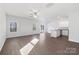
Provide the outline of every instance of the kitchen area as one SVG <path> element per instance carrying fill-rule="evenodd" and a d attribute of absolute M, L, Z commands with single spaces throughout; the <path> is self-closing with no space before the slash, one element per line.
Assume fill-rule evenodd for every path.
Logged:
<path fill-rule="evenodd" d="M 69 25 L 68 27 L 69 23 L 68 21 L 53 21 L 55 22 L 50 22 L 52 23 L 48 24 L 48 32 L 50 35 L 50 37 L 55 37 L 55 38 L 59 37 L 64 36 L 68 37 L 69 35 Z"/>

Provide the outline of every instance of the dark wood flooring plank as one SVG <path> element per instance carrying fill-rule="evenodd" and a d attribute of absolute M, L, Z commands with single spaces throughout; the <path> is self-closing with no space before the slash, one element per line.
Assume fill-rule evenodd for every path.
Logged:
<path fill-rule="evenodd" d="M 3 47 L 1 52 L 0 53 L 2 55 L 20 55 L 20 49 L 30 42 L 33 38 L 33 37 L 37 37 L 39 40 L 39 41 L 34 47 L 29 54 L 30 55 L 64 55 L 62 54 L 67 55 L 75 55 L 79 54 L 79 43 L 75 43 L 75 42 L 68 41 L 68 37 L 63 36 L 61 37 L 55 38 L 51 38 L 49 34 L 47 33 L 40 33 L 40 35 L 33 35 L 20 37 L 14 38 L 8 38 L 5 43 Z"/>

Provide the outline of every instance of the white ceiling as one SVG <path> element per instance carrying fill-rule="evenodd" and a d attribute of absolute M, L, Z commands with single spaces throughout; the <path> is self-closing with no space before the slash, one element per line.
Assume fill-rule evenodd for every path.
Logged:
<path fill-rule="evenodd" d="M 4 4 L 0 4 L 0 8 L 1 6 L 5 12 L 10 15 L 20 16 L 24 17 L 28 17 L 30 12 L 30 10 L 37 8 L 40 12 L 39 17 L 41 17 L 42 19 L 42 17 L 46 19 L 50 18 L 48 19 L 52 18 L 56 18 L 56 16 L 68 16 L 70 13 L 79 11 L 79 4 L 77 3 L 53 3 L 48 5 L 48 3 L 8 3 Z"/>

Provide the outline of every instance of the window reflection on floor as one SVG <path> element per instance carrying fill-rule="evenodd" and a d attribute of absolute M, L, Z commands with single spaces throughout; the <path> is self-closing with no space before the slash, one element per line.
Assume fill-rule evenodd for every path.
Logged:
<path fill-rule="evenodd" d="M 36 38 L 32 38 L 34 39 L 22 48 L 20 49 L 20 53 L 23 55 L 28 55 L 29 53 L 38 42 L 40 40 Z"/>

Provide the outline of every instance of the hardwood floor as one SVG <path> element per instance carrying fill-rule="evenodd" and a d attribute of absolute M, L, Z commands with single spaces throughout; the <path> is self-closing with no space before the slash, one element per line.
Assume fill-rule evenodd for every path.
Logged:
<path fill-rule="evenodd" d="M 34 47 L 29 54 L 30 55 L 78 55 L 79 53 L 79 43 L 72 42 L 68 41 L 68 37 L 63 36 L 61 37 L 55 38 L 51 38 L 49 34 L 47 33 L 41 33 L 38 35 L 33 35 L 20 37 L 14 38 L 8 38 L 5 43 L 3 47 L 1 53 L 0 51 L 0 55 L 20 55 L 21 54 L 20 51 L 21 47 L 22 48 L 27 44 L 34 38 L 32 37 L 35 37 L 39 39 L 39 41 Z"/>

